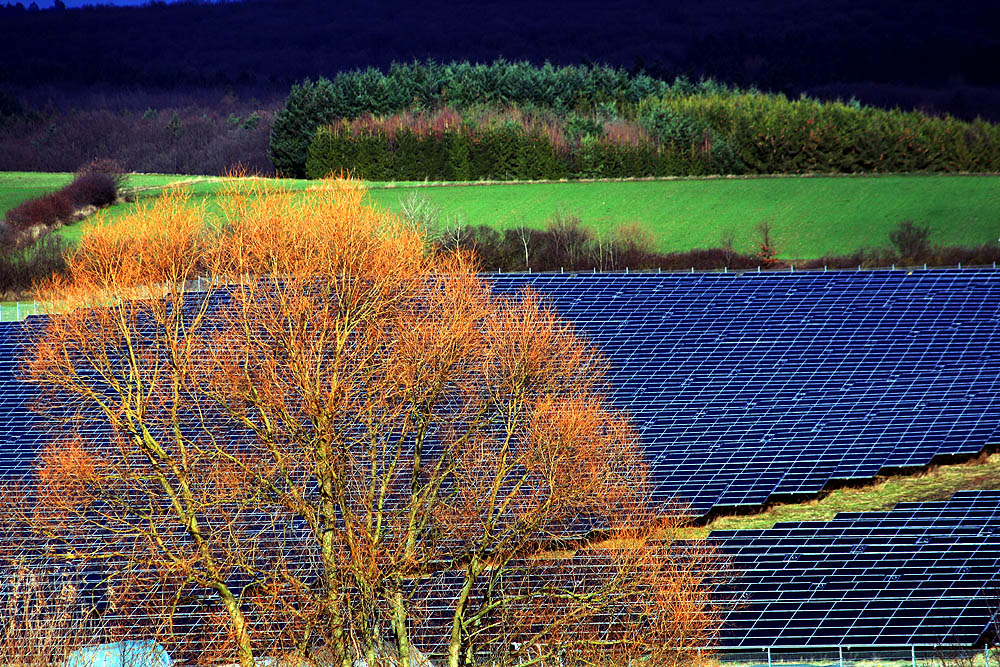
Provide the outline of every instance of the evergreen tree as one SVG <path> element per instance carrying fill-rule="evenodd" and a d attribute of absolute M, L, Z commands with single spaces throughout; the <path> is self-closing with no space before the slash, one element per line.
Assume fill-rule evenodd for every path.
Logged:
<path fill-rule="evenodd" d="M 314 83 L 307 79 L 302 83 L 293 86 L 283 108 L 276 114 L 272 123 L 268 155 L 278 175 L 286 177 L 302 178 L 306 176 L 305 167 L 309 146 L 316 132 L 318 126 L 330 123 L 338 116 L 337 99 L 333 86 L 329 80 L 321 78 Z"/>

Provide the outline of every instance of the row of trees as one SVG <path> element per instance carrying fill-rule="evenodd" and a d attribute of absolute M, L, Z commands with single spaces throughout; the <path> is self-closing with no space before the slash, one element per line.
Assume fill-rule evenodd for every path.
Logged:
<path fill-rule="evenodd" d="M 58 104 L 18 114 L 4 115 L 2 92 L 0 96 L 0 170 L 68 172 L 98 155 L 113 160 L 129 171 L 148 173 L 220 174 L 237 164 L 261 174 L 274 173 L 267 154 L 271 114 L 269 106 L 259 103 L 225 103 L 196 94 L 174 101 L 166 95 L 144 95 L 134 92 L 127 96 L 102 96 L 95 92 L 96 101 L 83 100 L 78 107 L 71 95 L 56 96 Z M 104 108 L 87 108 L 88 102 Z M 125 107 L 137 103 L 153 106 Z"/>
<path fill-rule="evenodd" d="M 453 667 L 482 662 L 529 665 L 551 658 L 587 662 L 676 664 L 696 657 L 695 648 L 709 644 L 720 622 L 714 580 L 720 564 L 708 548 L 670 545 L 680 517 L 650 505 L 649 483 L 637 434 L 607 399 L 604 361 L 534 295 L 497 296 L 478 278 L 466 252 L 435 252 L 413 226 L 363 205 L 364 192 L 353 183 L 335 180 L 303 194 L 242 180 L 221 196 L 225 225 L 209 233 L 201 210 L 176 191 L 113 224 L 94 225 L 69 257 L 68 278 L 52 280 L 41 296 L 65 310 L 41 325 L 27 361 L 28 377 L 47 391 L 46 412 L 67 422 L 40 456 L 35 480 L 11 499 L 11 511 L 38 563 L 101 562 L 110 607 L 146 609 L 146 627 L 177 651 L 190 650 L 214 623 L 195 623 L 186 636 L 178 611 L 198 599 L 216 621 L 210 648 L 249 667 L 262 654 L 324 655 L 345 667 L 361 656 L 374 665 L 389 652 L 404 665 L 416 664 L 420 650 L 437 652 Z M 191 291 L 192 278 L 212 275 L 204 291 Z"/>
<path fill-rule="evenodd" d="M 509 179 L 500 170 L 449 168 L 448 163 L 465 145 L 504 129 L 510 142 L 546 137 L 556 166 L 548 170 L 567 176 L 620 176 L 837 172 L 986 171 L 1000 170 L 1000 126 L 978 120 L 971 122 L 898 110 L 888 111 L 851 103 L 829 103 L 725 88 L 709 81 L 696 85 L 680 78 L 672 84 L 611 70 L 542 67 L 500 62 L 490 66 L 395 67 L 386 76 L 375 70 L 357 71 L 294 86 L 271 127 L 269 156 L 278 174 L 317 177 L 321 168 L 355 169 L 367 179 L 396 174 L 391 167 L 417 178 L 453 178 L 470 173 Z M 401 148 L 396 141 L 408 128 L 414 146 Z M 451 88 L 443 77 L 451 67 L 457 78 Z"/>
<path fill-rule="evenodd" d="M 672 84 L 643 74 L 631 75 L 624 70 L 601 66 L 578 66 L 556 67 L 548 63 L 538 68 L 526 62 L 513 63 L 498 59 L 490 64 L 471 64 L 467 62 L 392 64 L 387 74 L 373 68 L 338 73 L 332 80 L 320 77 L 315 83 L 308 79 L 292 87 L 283 107 L 274 117 L 268 156 L 279 174 L 303 176 L 307 149 L 318 127 L 343 119 L 354 119 L 366 114 L 384 116 L 406 111 L 433 111 L 449 105 L 461 111 L 479 105 L 549 109 L 563 115 L 571 111 L 610 114 L 616 110 L 636 106 L 642 99 L 682 92 L 691 93 L 726 92 L 727 88 L 710 80 L 694 83 L 679 77 Z"/>
<path fill-rule="evenodd" d="M 504 112 L 480 108 L 464 117 L 451 108 L 431 114 L 403 114 L 382 118 L 366 117 L 319 128 L 308 148 L 304 172 L 307 178 L 322 178 L 333 172 L 347 171 L 368 180 L 528 180 L 574 178 L 610 178 L 733 173 L 741 170 L 727 144 L 706 128 L 656 142 L 640 123 L 625 121 L 602 121 L 572 113 L 565 121 L 552 113 L 522 113 L 517 109 Z"/>
<path fill-rule="evenodd" d="M 296 80 L 311 73 L 334 73 L 360 67 L 388 68 L 393 61 L 409 62 L 413 57 L 488 62 L 501 53 L 512 59 L 559 63 L 604 62 L 669 78 L 681 72 L 798 95 L 800 91 L 821 89 L 830 96 L 866 95 L 873 103 L 937 109 L 968 117 L 997 113 L 997 37 L 982 28 L 998 22 L 995 6 L 981 3 L 960 12 L 935 0 L 887 0 L 876 7 L 863 7 L 850 2 L 802 3 L 780 0 L 755 13 L 730 12 L 711 3 L 667 8 L 650 1 L 615 6 L 589 1 L 568 12 L 562 5 L 510 0 L 501 11 L 483 11 L 483 6 L 428 0 L 418 8 L 398 0 L 346 7 L 313 0 L 275 3 L 152 3 L 146 8 L 102 6 L 65 12 L 8 12 L 0 26 L 0 81 L 22 86 L 61 85 L 81 89 L 104 83 L 132 89 L 143 85 L 175 90 L 234 84 L 283 93 Z M 93 43 L 114 43 L 131 56 L 125 63 L 113 53 L 91 48 Z"/>

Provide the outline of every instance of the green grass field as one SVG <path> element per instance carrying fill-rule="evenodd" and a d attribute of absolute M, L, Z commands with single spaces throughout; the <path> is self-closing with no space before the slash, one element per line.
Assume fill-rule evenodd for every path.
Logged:
<path fill-rule="evenodd" d="M 40 196 L 56 190 L 68 184 L 72 179 L 72 174 L 23 172 L 1 172 L 0 177 L 0 214 L 4 214 L 11 209 L 28 199 Z"/>
<path fill-rule="evenodd" d="M 718 246 L 724 233 L 733 231 L 737 250 L 750 250 L 758 222 L 770 222 L 780 257 L 795 259 L 849 253 L 863 246 L 888 246 L 888 231 L 905 218 L 931 227 L 932 244 L 977 245 L 1000 239 L 1000 176 L 909 176 L 730 179 L 501 185 L 470 187 L 435 187 L 419 190 L 449 214 L 463 216 L 472 224 L 490 224 L 503 228 L 526 224 L 540 227 L 557 209 L 577 216 L 601 233 L 622 222 L 641 221 L 652 231 L 662 251 L 684 251 L 692 248 Z M 412 188 L 372 189 L 373 200 L 394 209 Z"/>
<path fill-rule="evenodd" d="M 931 175 L 898 175 L 853 177 L 795 177 L 735 179 L 684 179 L 659 181 L 436 185 L 372 183 L 371 196 L 375 204 L 399 211 L 401 202 L 414 191 L 440 206 L 446 218 L 507 228 L 524 224 L 541 228 L 556 211 L 579 216 L 586 225 L 603 234 L 622 222 L 640 222 L 652 232 L 662 251 L 684 251 L 692 248 L 718 246 L 724 234 L 732 231 L 737 250 L 751 251 L 757 223 L 769 221 L 780 257 L 788 259 L 812 259 L 828 254 L 847 254 L 861 247 L 888 246 L 888 232 L 904 219 L 931 226 L 932 244 L 977 245 L 1000 240 L 1000 176 Z M 71 174 L 0 173 L 0 209 L 4 211 L 29 197 L 55 189 L 70 181 Z M 204 199 L 210 212 L 221 181 L 215 177 L 136 175 L 129 177 L 139 199 L 154 196 L 165 184 L 185 181 L 195 197 Z M 81 224 L 67 226 L 62 233 L 71 240 L 79 235 Z M 311 181 L 287 181 L 291 187 L 306 188 Z M 119 205 L 109 213 L 113 217 L 122 213 L 127 205 Z"/>

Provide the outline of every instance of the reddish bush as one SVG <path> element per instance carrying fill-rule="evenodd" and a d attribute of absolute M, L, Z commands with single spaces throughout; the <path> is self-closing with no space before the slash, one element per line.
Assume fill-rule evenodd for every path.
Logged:
<path fill-rule="evenodd" d="M 760 264 L 754 255 L 737 253 L 722 247 L 712 248 L 694 249 L 686 252 L 671 253 L 657 257 L 656 268 L 671 271 L 684 271 L 693 268 L 697 271 L 704 271 L 724 269 L 737 270 L 756 268 Z"/>
<path fill-rule="evenodd" d="M 76 171 L 76 176 L 79 177 L 96 173 L 108 176 L 114 183 L 116 190 L 120 190 L 125 186 L 127 179 L 127 171 L 115 160 L 108 158 L 96 158 Z"/>
<path fill-rule="evenodd" d="M 1000 244 L 992 243 L 976 247 L 945 246 L 933 248 L 925 259 L 930 264 L 939 266 L 976 265 L 987 265 L 1000 261 Z"/>
<path fill-rule="evenodd" d="M 37 226 L 52 227 L 71 222 L 77 209 L 89 206 L 104 207 L 116 202 L 119 189 L 125 179 L 125 173 L 117 164 L 110 160 L 93 160 L 80 170 L 71 184 L 56 192 L 27 201 L 7 212 L 5 219 L 9 228 L 15 232 L 21 232 Z"/>
<path fill-rule="evenodd" d="M 15 231 L 22 231 L 39 225 L 50 227 L 71 221 L 75 208 L 65 189 L 45 196 L 27 201 L 7 212 L 6 217 L 7 224 Z"/>

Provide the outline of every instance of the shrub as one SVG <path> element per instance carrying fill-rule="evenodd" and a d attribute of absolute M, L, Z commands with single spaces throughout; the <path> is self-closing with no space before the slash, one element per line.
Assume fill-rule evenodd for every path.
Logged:
<path fill-rule="evenodd" d="M 16 230 L 4 223 L 0 223 L 0 296 L 15 297 L 20 293 L 27 290 L 34 284 L 55 274 L 64 272 L 66 268 L 64 256 L 65 246 L 61 239 L 45 231 L 37 240 L 22 232 Z"/>
<path fill-rule="evenodd" d="M 7 212 L 6 221 L 14 231 L 24 231 L 38 226 L 53 227 L 71 222 L 77 209 L 89 206 L 104 207 L 115 202 L 120 188 L 126 177 L 124 172 L 114 161 L 103 159 L 92 161 L 80 169 L 72 182 L 57 192 L 27 201 Z"/>
<path fill-rule="evenodd" d="M 991 243 L 972 248 L 956 246 L 935 247 L 929 252 L 928 263 L 939 266 L 955 266 L 959 264 L 972 266 L 977 265 L 987 265 L 1000 261 L 1000 244 Z"/>
<path fill-rule="evenodd" d="M 8 211 L 5 218 L 7 223 L 15 232 L 24 231 L 37 226 L 54 227 L 71 221 L 75 208 L 67 192 L 60 190 L 60 191 L 27 201 Z"/>
<path fill-rule="evenodd" d="M 108 158 L 98 158 L 91 161 L 76 171 L 76 178 L 93 174 L 100 174 L 109 178 L 114 185 L 116 192 L 121 190 L 126 186 L 127 180 L 127 171 L 115 160 Z"/>
<path fill-rule="evenodd" d="M 747 269 L 752 269 L 758 266 L 758 260 L 752 255 L 732 252 L 726 248 L 707 248 L 703 249 L 694 249 L 686 252 L 670 253 L 657 258 L 656 268 L 672 271 L 686 271 L 693 268 L 697 271 L 704 271 L 726 269 L 736 270 Z"/>
<path fill-rule="evenodd" d="M 904 262 L 915 262 L 930 254 L 930 247 L 929 240 L 930 230 L 929 226 L 918 226 L 908 219 L 899 223 L 895 229 L 889 232 L 889 239 L 898 252 Z"/>
<path fill-rule="evenodd" d="M 116 202 L 118 191 L 114 179 L 108 174 L 96 172 L 91 172 L 77 176 L 71 184 L 65 188 L 65 192 L 76 208 L 80 208 L 88 206 L 104 207 Z"/>
<path fill-rule="evenodd" d="M 757 261 L 759 266 L 766 268 L 771 268 L 778 264 L 776 257 L 777 251 L 771 235 L 771 227 L 769 222 L 763 221 L 757 225 L 757 229 L 759 236 L 753 256 Z"/>
<path fill-rule="evenodd" d="M 799 268 L 815 270 L 820 269 L 832 269 L 883 268 L 895 264 L 898 258 L 891 250 L 880 248 L 863 248 L 847 255 L 826 255 L 817 259 L 807 261 L 800 265 L 795 265 Z"/>
<path fill-rule="evenodd" d="M 610 263 L 607 267 L 608 270 L 639 269 L 655 268 L 662 265 L 662 256 L 655 251 L 655 241 L 651 233 L 640 223 L 621 223 L 614 228 L 610 240 Z"/>

